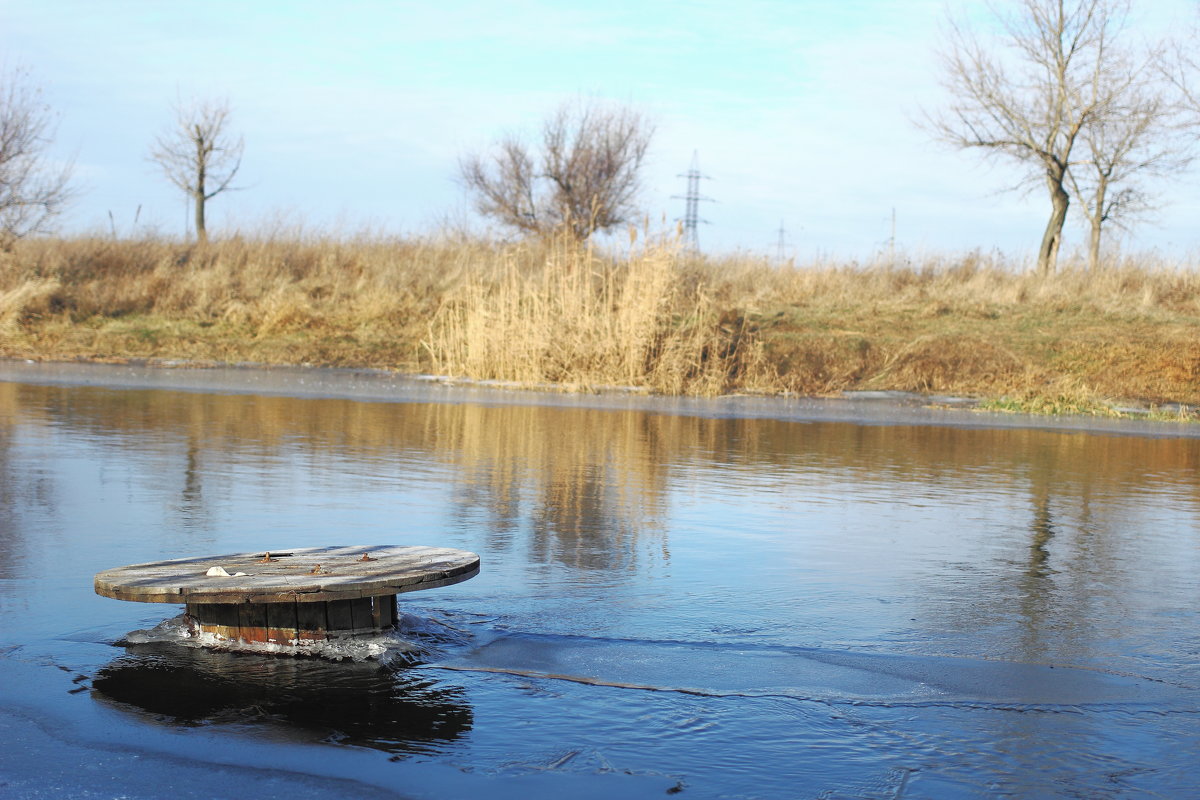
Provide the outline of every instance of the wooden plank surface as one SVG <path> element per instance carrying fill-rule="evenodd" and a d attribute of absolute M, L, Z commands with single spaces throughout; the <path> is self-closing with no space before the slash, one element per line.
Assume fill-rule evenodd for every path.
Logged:
<path fill-rule="evenodd" d="M 192 603 L 301 603 L 375 597 L 450 585 L 469 579 L 479 573 L 479 556 L 466 550 L 422 546 L 335 546 L 331 547 L 270 550 L 271 561 L 264 560 L 267 551 L 178 559 L 125 566 L 96 573 L 94 582 L 95 592 L 106 597 L 141 602 Z M 207 576 L 211 567 L 222 567 L 231 577 Z"/>

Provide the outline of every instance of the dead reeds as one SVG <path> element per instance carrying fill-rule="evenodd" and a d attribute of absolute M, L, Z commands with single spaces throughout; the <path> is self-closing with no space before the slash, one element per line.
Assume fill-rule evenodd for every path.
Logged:
<path fill-rule="evenodd" d="M 556 384 L 574 387 L 623 386 L 674 394 L 717 394 L 735 387 L 754 365 L 754 349 L 737 328 L 724 324 L 704 282 L 687 280 L 677 255 L 665 246 L 649 247 L 632 257 L 615 261 L 561 242 L 533 261 L 513 251 L 472 272 L 449 294 L 433 320 L 427 346 L 435 372 L 531 384 Z"/>

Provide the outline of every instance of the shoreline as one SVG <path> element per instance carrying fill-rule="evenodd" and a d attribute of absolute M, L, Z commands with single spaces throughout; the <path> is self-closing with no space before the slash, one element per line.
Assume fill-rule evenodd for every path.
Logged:
<path fill-rule="evenodd" d="M 1016 428 L 1168 438 L 1200 438 L 1200 425 L 1194 423 L 1078 415 L 1046 415 L 979 410 L 977 399 L 900 391 L 846 392 L 832 398 L 737 394 L 709 397 L 656 395 L 618 387 L 582 392 L 563 391 L 571 387 L 524 388 L 509 382 L 465 380 L 364 368 L 205 363 L 147 359 L 120 363 L 93 361 L 34 361 L 26 359 L 0 359 L 0 381 L 42 385 L 75 386 L 117 390 L 152 390 L 228 394 L 246 394 L 393 403 L 470 403 L 493 406 L 518 405 L 652 413 L 713 418 L 761 418 L 802 423 L 832 422 L 865 425 L 901 425 L 970 428 Z"/>

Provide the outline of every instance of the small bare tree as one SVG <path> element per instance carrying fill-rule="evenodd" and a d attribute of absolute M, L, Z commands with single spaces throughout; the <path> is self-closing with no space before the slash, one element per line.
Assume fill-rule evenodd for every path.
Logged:
<path fill-rule="evenodd" d="M 1109 114 L 1116 101 L 1113 92 L 1121 59 L 1114 59 L 1114 38 L 1119 34 L 1128 10 L 1128 0 L 1016 0 L 1011 14 L 991 7 L 1001 26 L 1007 51 L 999 54 L 985 47 L 966 25 L 951 21 L 948 49 L 943 53 L 944 83 L 954 100 L 947 111 L 925 117 L 927 126 L 938 139 L 960 148 L 980 149 L 988 156 L 1004 157 L 1027 169 L 1022 186 L 1044 181 L 1051 201 L 1051 211 L 1038 252 L 1038 271 L 1051 272 L 1055 268 L 1070 201 L 1068 174 L 1077 144 L 1089 125 Z"/>
<path fill-rule="evenodd" d="M 19 67 L 0 77 L 0 246 L 18 238 L 47 230 L 53 218 L 60 213 L 72 196 L 69 184 L 71 169 L 70 164 L 59 166 L 50 163 L 45 156 L 45 149 L 50 143 L 51 115 L 38 90 L 30 85 L 28 73 Z"/>
<path fill-rule="evenodd" d="M 1193 159 L 1193 148 L 1180 137 L 1179 105 L 1163 90 L 1148 62 L 1141 67 L 1113 72 L 1118 84 L 1110 88 L 1114 100 L 1105 112 L 1092 119 L 1082 132 L 1082 155 L 1068 170 L 1067 181 L 1078 208 L 1089 228 L 1088 265 L 1092 270 L 1099 268 L 1102 234 L 1105 226 L 1127 227 L 1131 220 L 1154 209 L 1155 203 L 1143 184 L 1146 178 L 1176 177 Z"/>
<path fill-rule="evenodd" d="M 205 210 L 207 201 L 232 188 L 231 184 L 240 167 L 244 145 L 241 136 L 234 140 L 228 129 L 231 113 L 227 100 L 215 101 L 199 101 L 187 106 L 177 106 L 175 124 L 157 138 L 151 150 L 150 158 L 160 166 L 169 180 L 187 194 L 193 206 L 196 236 L 201 243 L 207 241 Z"/>
<path fill-rule="evenodd" d="M 540 152 L 533 152 L 516 136 L 508 136 L 496 144 L 489 155 L 471 154 L 460 160 L 460 173 L 479 213 L 517 231 L 541 236 L 563 229 L 581 242 L 597 231 L 605 231 L 628 221 L 637 211 L 635 204 L 639 186 L 639 176 L 654 130 L 644 117 L 630 109 L 591 103 L 578 106 L 563 105 L 543 123 Z"/>

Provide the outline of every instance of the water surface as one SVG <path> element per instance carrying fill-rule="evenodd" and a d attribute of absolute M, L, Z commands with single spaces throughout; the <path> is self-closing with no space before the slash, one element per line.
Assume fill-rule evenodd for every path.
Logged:
<path fill-rule="evenodd" d="M 1200 503 L 1198 438 L 1068 430 L 880 424 L 753 414 L 685 410 L 484 402 L 470 391 L 363 398 L 87 386 L 40 383 L 0 382 L 0 734 L 15 744 L 0 755 L 0 796 L 160 797 L 474 796 L 914 797 L 1178 797 L 1193 794 L 1200 741 Z M 388 662 L 279 658 L 190 649 L 166 638 L 127 636 L 175 616 L 176 606 L 116 602 L 92 594 L 91 574 L 105 568 L 166 558 L 330 544 L 432 544 L 476 551 L 484 561 L 481 576 L 456 586 L 401 596 L 408 655 Z"/>

